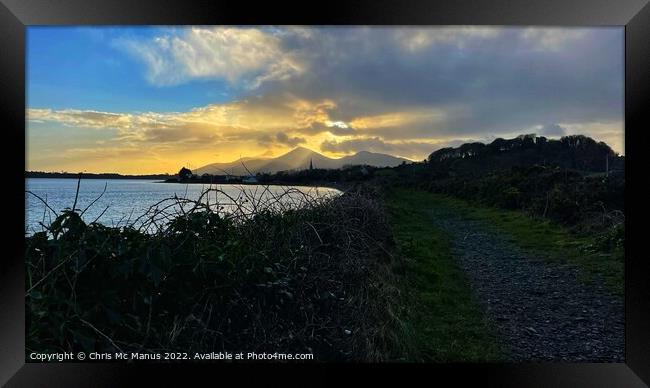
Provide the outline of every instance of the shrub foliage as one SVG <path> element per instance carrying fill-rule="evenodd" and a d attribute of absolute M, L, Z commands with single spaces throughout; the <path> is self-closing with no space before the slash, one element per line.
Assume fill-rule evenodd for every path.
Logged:
<path fill-rule="evenodd" d="M 370 194 L 356 190 L 334 199 L 308 202 L 299 208 L 279 210 L 269 207 L 243 218 L 214 211 L 198 202 L 158 221 L 157 228 L 146 230 L 137 226 L 109 227 L 96 223 L 85 223 L 77 209 L 66 209 L 44 230 L 26 238 L 27 291 L 26 298 L 28 351 L 164 352 L 263 352 L 314 353 L 315 360 L 379 360 L 387 354 L 391 317 L 389 306 L 396 293 L 390 274 L 392 258 L 387 249 L 391 241 L 384 214 Z"/>

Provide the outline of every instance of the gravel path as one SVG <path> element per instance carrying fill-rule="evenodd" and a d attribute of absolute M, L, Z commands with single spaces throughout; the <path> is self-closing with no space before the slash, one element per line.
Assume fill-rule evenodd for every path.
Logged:
<path fill-rule="evenodd" d="M 565 361 L 620 362 L 624 360 L 624 311 L 623 298 L 611 295 L 600 283 L 587 285 L 577 279 L 578 270 L 570 265 L 546 261 L 524 251 L 497 233 L 492 232 L 478 221 L 466 220 L 446 209 L 431 209 L 435 224 L 447 231 L 453 239 L 454 251 L 478 299 L 509 350 L 512 361 Z"/>

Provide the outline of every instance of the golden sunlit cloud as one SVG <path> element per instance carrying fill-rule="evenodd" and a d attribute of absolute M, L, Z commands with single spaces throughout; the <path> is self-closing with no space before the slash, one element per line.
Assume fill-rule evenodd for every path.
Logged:
<path fill-rule="evenodd" d="M 286 96 L 269 99 L 252 99 L 196 108 L 186 112 L 165 112 L 124 113 L 76 110 L 72 109 L 58 110 L 33 108 L 26 111 L 29 126 L 60 125 L 94 131 L 104 131 L 115 135 L 85 147 L 72 147 L 65 144 L 55 145 L 48 163 L 48 169 L 66 169 L 82 164 L 87 171 L 104 171 L 109 164 L 111 169 L 132 173 L 173 172 L 190 161 L 197 166 L 218 161 L 231 161 L 243 156 L 285 152 L 299 145 L 317 150 L 324 141 L 336 139 L 337 135 L 321 131 L 308 135 L 300 134 L 302 128 L 316 124 L 326 127 L 331 122 L 328 111 L 336 106 L 332 100 L 312 101 Z M 30 169 L 41 169 L 42 157 L 34 155 L 30 159 Z M 340 152 L 325 152 L 334 156 Z"/>
<path fill-rule="evenodd" d="M 560 123 L 559 125 L 566 128 L 566 135 L 583 134 L 587 133 L 599 141 L 603 141 L 609 145 L 614 150 L 619 153 L 624 154 L 625 152 L 625 146 L 624 125 L 623 121 L 613 121 L 609 122 L 598 122 L 576 123 Z"/>
<path fill-rule="evenodd" d="M 439 109 L 433 109 L 421 110 L 414 110 L 410 111 L 389 113 L 371 116 L 363 116 L 350 121 L 349 125 L 354 128 L 359 129 L 376 129 L 394 127 L 401 127 L 414 124 L 423 121 L 429 123 L 433 126 L 437 122 L 443 122 L 446 118 L 445 112 Z"/>
<path fill-rule="evenodd" d="M 153 112 L 135 113 L 124 113 L 75 110 L 28 109 L 26 113 L 28 121 L 34 123 L 56 122 L 67 126 L 94 129 L 118 129 L 116 140 L 162 143 L 169 141 L 178 142 L 207 140 L 242 139 L 249 138 L 254 141 L 254 134 L 262 135 L 279 131 L 289 131 L 316 123 L 322 123 L 328 120 L 327 110 L 335 105 L 330 101 L 322 101 L 312 102 L 289 97 L 283 104 L 266 105 L 264 100 L 246 100 L 223 104 L 216 104 L 193 109 L 187 112 L 157 113 Z"/>
<path fill-rule="evenodd" d="M 422 27 L 226 27 L 207 26 L 158 28 L 112 35 L 108 50 L 91 57 L 112 60 L 110 68 L 91 61 L 76 77 L 103 80 L 105 75 L 118 85 L 104 84 L 103 90 L 67 90 L 63 100 L 28 86 L 31 101 L 27 111 L 27 169 L 136 173 L 176 172 L 182 166 L 234 161 L 242 156 L 279 155 L 299 145 L 335 157 L 362 151 L 382 152 L 419 161 L 440 147 L 529 133 L 552 137 L 580 133 L 608 143 L 616 152 L 624 152 L 623 125 L 622 28 L 510 28 L 474 26 Z M 62 73 L 30 72 L 43 78 L 38 85 L 56 85 L 78 67 L 73 66 Z M 34 50 L 28 64 L 42 64 L 54 59 L 42 57 L 42 50 Z M 115 90 L 121 90 L 125 100 L 102 106 Z M 195 105 L 188 109 L 184 93 L 191 93 Z M 67 105 L 79 108 L 87 104 L 95 109 L 52 109 Z M 71 39 L 69 52 L 79 49 Z M 131 101 L 143 111 L 129 109 Z"/>
<path fill-rule="evenodd" d="M 424 159 L 432 150 L 473 138 L 435 134 L 435 123 L 443 125 L 448 116 L 443 110 L 435 108 L 357 117 L 347 123 L 330 117 L 330 112 L 337 106 L 332 100 L 312 101 L 286 96 L 281 99 L 255 99 L 195 108 L 187 112 L 165 113 L 122 113 L 74 110 L 28 109 L 27 115 L 30 125 L 56 123 L 71 127 L 86 128 L 91 131 L 116 130 L 115 136 L 86 147 L 67 147 L 62 143 L 62 150 L 54 151 L 51 157 L 58 160 L 55 169 L 66 169 L 81 165 L 91 172 L 105 171 L 107 165 L 116 170 L 131 173 L 174 172 L 182 165 L 192 164 L 198 167 L 209 163 L 233 161 L 243 156 L 280 154 L 298 146 L 304 146 L 333 157 L 348 155 L 361 150 L 386 153 L 414 160 Z M 566 134 L 590 133 L 597 138 L 605 141 L 617 150 L 623 150 L 622 122 L 606 123 L 573 123 L 544 126 L 540 125 L 503 135 L 517 136 L 520 132 L 534 133 L 556 138 Z M 408 131 L 422 123 L 433 126 L 428 137 L 408 138 Z M 378 134 L 382 128 L 403 134 L 401 139 L 387 139 Z M 44 158 L 35 155 L 31 160 L 31 168 L 39 169 Z M 489 141 L 490 135 L 478 140 Z M 52 169 L 51 159 L 48 165 Z"/>

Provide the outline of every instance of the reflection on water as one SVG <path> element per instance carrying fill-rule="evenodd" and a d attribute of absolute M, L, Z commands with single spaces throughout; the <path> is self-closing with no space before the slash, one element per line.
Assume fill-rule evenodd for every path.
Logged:
<path fill-rule="evenodd" d="M 321 187 L 243 185 L 211 185 L 168 183 L 161 183 L 149 180 L 116 180 L 88 179 L 81 181 L 76 208 L 82 211 L 84 221 L 88 223 L 96 221 L 108 226 L 121 226 L 137 223 L 141 224 L 152 219 L 162 221 L 180 212 L 188 210 L 196 206 L 208 206 L 211 210 L 241 217 L 268 208 L 281 211 L 287 209 L 301 207 L 309 202 L 326 199 L 340 194 L 339 190 Z M 77 179 L 27 178 L 26 183 L 26 190 L 32 192 L 47 202 L 51 210 L 41 200 L 26 192 L 26 233 L 30 234 L 42 230 L 41 222 L 47 225 L 56 216 L 52 210 L 59 212 L 66 208 L 71 208 L 74 204 L 77 185 Z"/>

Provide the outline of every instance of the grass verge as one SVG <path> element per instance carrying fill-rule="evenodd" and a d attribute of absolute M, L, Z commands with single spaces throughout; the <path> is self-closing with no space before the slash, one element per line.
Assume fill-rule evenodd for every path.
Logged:
<path fill-rule="evenodd" d="M 549 260 L 557 260 L 574 264 L 580 269 L 582 280 L 588 283 L 601 280 L 613 294 L 622 295 L 624 290 L 623 276 L 624 272 L 624 250 L 622 241 L 624 232 L 623 228 L 612 230 L 611 236 L 593 235 L 572 232 L 567 228 L 545 219 L 535 219 L 522 212 L 489 207 L 439 194 L 421 192 L 414 196 L 413 191 L 398 191 L 399 195 L 419 198 L 419 201 L 428 206 L 446 207 L 470 219 L 481 221 L 487 227 L 504 235 L 512 242 Z"/>
<path fill-rule="evenodd" d="M 504 360 L 504 351 L 499 347 L 495 333 L 472 294 L 467 280 L 455 261 L 451 251 L 451 241 L 444 231 L 434 226 L 426 209 L 430 207 L 433 198 L 430 193 L 407 190 L 391 190 L 386 196 L 386 205 L 398 251 L 406 259 L 401 288 L 405 295 L 406 305 L 400 315 L 414 344 L 410 358 L 416 361 L 439 362 L 496 362 Z"/>

